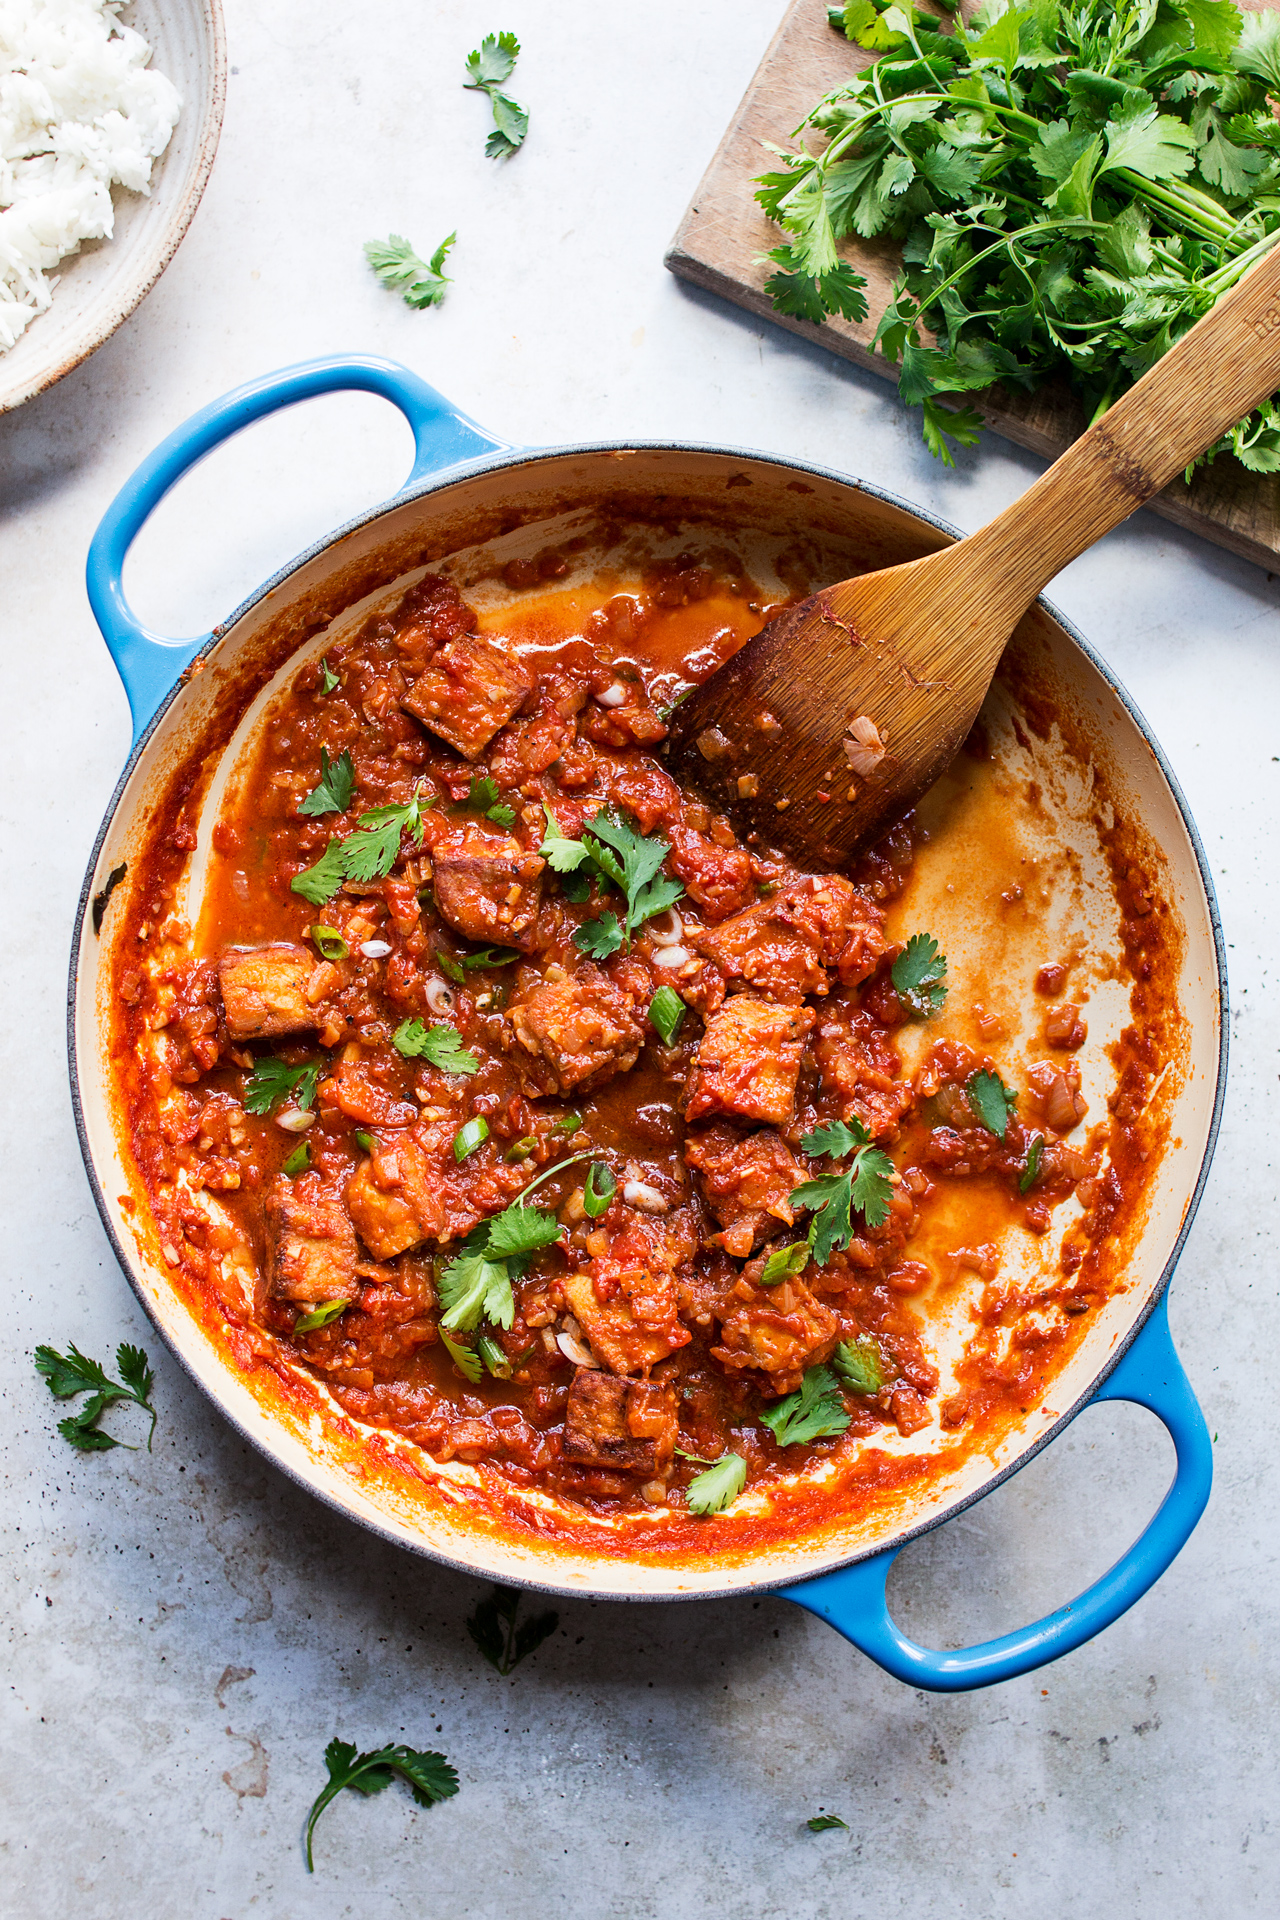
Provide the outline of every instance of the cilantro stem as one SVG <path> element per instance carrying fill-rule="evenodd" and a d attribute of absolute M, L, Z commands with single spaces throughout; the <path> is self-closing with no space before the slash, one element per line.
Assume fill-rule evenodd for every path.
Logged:
<path fill-rule="evenodd" d="M 566 1158 L 546 1169 L 531 1182 L 520 1194 L 514 1205 L 522 1207 L 533 1192 L 557 1173 L 572 1165 L 591 1158 L 593 1154 L 588 1150 Z"/>

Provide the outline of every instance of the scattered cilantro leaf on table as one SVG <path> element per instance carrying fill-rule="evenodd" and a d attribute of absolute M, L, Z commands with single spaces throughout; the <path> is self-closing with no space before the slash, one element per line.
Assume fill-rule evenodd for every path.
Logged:
<path fill-rule="evenodd" d="M 552 1609 L 517 1624 L 521 1595 L 517 1590 L 495 1585 L 487 1599 L 480 1601 L 466 1623 L 469 1636 L 487 1662 L 505 1678 L 557 1629 L 559 1614 Z"/>
<path fill-rule="evenodd" d="M 747 1471 L 745 1459 L 731 1452 L 725 1454 L 703 1473 L 695 1477 L 685 1491 L 686 1504 L 693 1513 L 705 1516 L 714 1515 L 727 1509 L 745 1488 Z"/>
<path fill-rule="evenodd" d="M 428 1029 L 419 1015 L 404 1020 L 392 1036 L 393 1045 L 405 1058 L 424 1058 L 432 1065 L 445 1072 L 470 1076 L 479 1072 L 480 1062 L 478 1057 L 463 1047 L 460 1034 L 452 1025 L 436 1024 Z"/>
<path fill-rule="evenodd" d="M 901 1002 L 912 1016 L 922 1020 L 941 1010 L 947 995 L 946 979 L 947 961 L 931 934 L 913 934 L 891 966 L 891 980 Z"/>
<path fill-rule="evenodd" d="M 263 1055 L 258 1058 L 244 1085 L 243 1102 L 246 1111 L 257 1116 L 267 1116 L 288 1099 L 302 1111 L 310 1110 L 315 1100 L 321 1065 L 314 1062 L 295 1067 L 273 1055 Z"/>
<path fill-rule="evenodd" d="M 520 44 L 514 33 L 489 34 L 466 59 L 467 78 L 465 89 L 482 91 L 489 96 L 494 125 L 485 145 L 486 157 L 509 158 L 522 144 L 528 131 L 528 112 L 520 104 L 501 92 L 500 88 L 511 76 L 520 52 Z"/>
<path fill-rule="evenodd" d="M 140 1406 L 152 1418 L 146 1446 L 150 1452 L 158 1415 L 150 1400 L 155 1378 L 144 1349 L 121 1342 L 115 1356 L 120 1379 L 114 1381 L 97 1362 L 81 1353 L 73 1343 L 65 1356 L 45 1344 L 35 1348 L 34 1363 L 55 1399 L 66 1400 L 85 1393 L 90 1396 L 82 1409 L 58 1423 L 58 1432 L 78 1451 L 107 1451 L 124 1444 L 101 1430 L 99 1423 L 104 1412 L 118 1401 L 129 1400 Z"/>
<path fill-rule="evenodd" d="M 838 1816 L 830 1814 L 820 1814 L 809 1819 L 806 1824 L 809 1831 L 816 1833 L 837 1829 L 848 1830 L 848 1823 Z"/>
<path fill-rule="evenodd" d="M 444 263 L 456 240 L 456 230 L 443 240 L 427 262 L 422 259 L 404 236 L 392 233 L 386 241 L 370 241 L 364 246 L 365 257 L 382 285 L 401 294 L 406 304 L 417 311 L 442 303 L 452 279 L 443 272 Z"/>
<path fill-rule="evenodd" d="M 842 241 L 883 236 L 901 245 L 902 269 L 876 329 L 874 348 L 897 366 L 902 401 L 922 409 L 925 443 L 949 465 L 956 445 L 974 445 L 984 422 L 965 397 L 998 381 L 1029 394 L 1065 377 L 1090 422 L 1099 416 L 1280 238 L 1280 143 L 1274 109 L 1280 98 L 1280 30 L 1272 14 L 1242 13 L 1224 0 L 1163 0 L 1160 6 L 1091 0 L 1062 9 L 1037 0 L 987 1 L 968 21 L 945 22 L 884 0 L 851 0 L 828 14 L 834 27 L 877 58 L 818 103 L 757 186 L 757 200 L 783 232 L 766 286 L 779 312 L 821 324 L 827 315 L 858 319 L 866 281 L 839 255 Z M 1272 396 L 1225 433 L 1204 459 L 1227 452 L 1253 473 L 1280 471 L 1280 397 Z"/>
<path fill-rule="evenodd" d="M 965 1087 L 970 1107 L 981 1125 L 1001 1141 L 1005 1138 L 1009 1115 L 1015 1106 L 1018 1096 L 1016 1090 L 1006 1086 L 998 1074 L 986 1070 L 973 1074 Z"/>
<path fill-rule="evenodd" d="M 853 1154 L 852 1164 L 841 1173 L 823 1175 L 791 1191 L 789 1204 L 815 1214 L 811 1229 L 812 1257 L 819 1266 L 825 1265 L 833 1252 L 848 1246 L 853 1236 L 852 1214 L 859 1211 L 871 1229 L 881 1226 L 887 1217 L 892 1186 L 893 1164 L 886 1153 L 870 1144 L 871 1135 L 856 1118 L 850 1123 L 838 1121 L 821 1126 L 801 1138 L 805 1153 L 843 1158 Z"/>
<path fill-rule="evenodd" d="M 350 1788 L 368 1797 L 386 1789 L 397 1774 L 410 1786 L 415 1802 L 427 1808 L 459 1792 L 458 1774 L 439 1751 L 418 1751 L 403 1745 L 390 1745 L 360 1754 L 354 1746 L 335 1737 L 325 1750 L 324 1758 L 329 1777 L 327 1784 L 314 1801 L 308 1815 L 305 1832 L 305 1853 L 308 1873 L 314 1871 L 312 1848 L 314 1830 L 321 1813 L 342 1790 Z"/>
<path fill-rule="evenodd" d="M 760 1421 L 770 1429 L 779 1445 L 809 1444 L 817 1440 L 839 1436 L 849 1427 L 851 1417 L 844 1408 L 838 1381 L 826 1366 L 818 1365 L 806 1370 L 800 1388 L 761 1413 Z"/>
<path fill-rule="evenodd" d="M 327 749 L 321 747 L 321 776 L 318 784 L 299 805 L 299 813 L 314 817 L 330 812 L 344 813 L 350 805 L 355 789 L 355 772 L 349 749 L 344 749 L 335 761 L 330 761 Z"/>

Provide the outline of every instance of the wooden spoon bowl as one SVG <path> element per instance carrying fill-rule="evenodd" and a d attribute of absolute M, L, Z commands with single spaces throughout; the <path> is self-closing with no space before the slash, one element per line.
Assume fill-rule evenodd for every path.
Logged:
<path fill-rule="evenodd" d="M 1280 388 L 1280 248 L 1274 248 L 1018 499 L 974 535 L 917 561 L 835 583 L 781 614 L 676 708 L 666 749 L 672 769 L 728 812 L 740 834 L 753 833 L 811 869 L 843 866 L 915 802 L 948 765 L 974 723 L 1004 647 L 1027 607 L 1062 568 L 1151 498 L 1261 401 Z"/>

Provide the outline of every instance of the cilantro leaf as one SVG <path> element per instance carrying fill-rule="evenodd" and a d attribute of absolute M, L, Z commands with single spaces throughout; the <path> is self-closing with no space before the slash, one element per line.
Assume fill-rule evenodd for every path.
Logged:
<path fill-rule="evenodd" d="M 820 1814 L 809 1819 L 806 1823 L 808 1830 L 814 1833 L 838 1829 L 848 1830 L 848 1823 L 838 1816 L 830 1814 Z"/>
<path fill-rule="evenodd" d="M 761 1422 L 770 1429 L 779 1445 L 808 1444 L 821 1439 L 836 1437 L 848 1428 L 851 1417 L 844 1408 L 837 1380 L 827 1367 L 819 1365 L 806 1370 L 800 1388 L 760 1415 Z"/>
<path fill-rule="evenodd" d="M 490 97 L 494 122 L 494 128 L 487 137 L 485 148 L 486 158 L 505 158 L 514 153 L 524 141 L 528 130 L 528 111 L 508 96 L 491 90 Z"/>
<path fill-rule="evenodd" d="M 327 656 L 322 656 L 320 661 L 321 677 L 321 691 L 324 696 L 331 695 L 341 683 L 338 675 L 334 673 L 329 664 Z"/>
<path fill-rule="evenodd" d="M 803 1272 L 809 1262 L 811 1255 L 810 1241 L 806 1239 L 771 1251 L 760 1274 L 758 1284 L 766 1287 L 776 1285 Z"/>
<path fill-rule="evenodd" d="M 479 1354 L 468 1345 L 454 1341 L 444 1329 L 443 1323 L 439 1329 L 441 1340 L 452 1360 L 471 1384 L 479 1384 L 482 1376 L 482 1366 Z"/>
<path fill-rule="evenodd" d="M 288 1099 L 301 1110 L 306 1111 L 312 1107 L 316 1096 L 320 1067 L 316 1062 L 294 1067 L 273 1055 L 264 1055 L 259 1057 L 245 1081 L 242 1099 L 246 1111 L 257 1116 L 267 1116 Z"/>
<path fill-rule="evenodd" d="M 428 1029 L 421 1017 L 414 1016 L 401 1023 L 392 1036 L 393 1045 L 405 1058 L 424 1058 L 432 1065 L 445 1072 L 470 1076 L 479 1072 L 480 1062 L 477 1056 L 462 1047 L 461 1037 L 456 1028 L 446 1024 L 437 1024 Z"/>
<path fill-rule="evenodd" d="M 804 271 L 801 259 L 790 246 L 785 245 L 771 251 L 765 258 L 778 269 L 764 282 L 764 290 L 780 313 L 821 325 L 830 312 L 852 322 L 866 320 L 868 308 L 864 292 L 867 282 L 865 277 L 843 264 L 818 276 Z"/>
<path fill-rule="evenodd" d="M 559 1622 L 558 1612 L 551 1610 L 516 1624 L 522 1596 L 515 1590 L 496 1585 L 487 1599 L 479 1602 L 466 1624 L 471 1639 L 486 1660 L 505 1678 L 557 1629 Z"/>
<path fill-rule="evenodd" d="M 466 67 L 469 78 L 464 87 L 474 90 L 487 90 L 506 81 L 513 71 L 520 52 L 520 44 L 514 33 L 505 32 L 486 36 L 479 49 L 473 51 L 467 56 Z"/>
<path fill-rule="evenodd" d="M 601 808 L 592 822 L 593 834 L 582 836 L 596 865 L 623 890 L 628 901 L 624 935 L 629 946 L 633 929 L 666 910 L 684 891 L 682 883 L 672 879 L 657 879 L 659 870 L 671 847 L 664 839 L 642 837 L 622 820 L 612 817 Z"/>
<path fill-rule="evenodd" d="M 939 1011 L 945 1002 L 947 962 L 932 935 L 920 933 L 911 936 L 891 967 L 891 979 L 899 998 L 910 1014 L 921 1020 Z"/>
<path fill-rule="evenodd" d="M 521 1199 L 488 1221 L 488 1251 L 502 1258 L 524 1256 L 556 1242 L 564 1231 L 556 1217 L 541 1209 L 526 1206 Z"/>
<path fill-rule="evenodd" d="M 443 272 L 443 265 L 456 240 L 456 230 L 443 240 L 428 261 L 423 261 L 405 237 L 394 233 L 385 241 L 370 241 L 364 245 L 365 258 L 384 287 L 401 293 L 406 304 L 417 310 L 440 304 L 451 281 Z"/>
<path fill-rule="evenodd" d="M 550 807 L 543 802 L 548 827 L 538 851 L 555 873 L 562 874 L 574 872 L 590 859 L 589 850 L 582 840 L 574 840 L 564 835 Z"/>
<path fill-rule="evenodd" d="M 482 812 L 486 817 L 505 828 L 509 828 L 514 824 L 516 816 L 513 808 L 500 802 L 498 785 L 491 776 L 480 778 L 472 776 L 468 798 L 463 804 L 464 808 Z"/>
<path fill-rule="evenodd" d="M 589 920 L 576 929 L 572 937 L 573 943 L 583 954 L 596 959 L 604 959 L 620 949 L 623 943 L 623 934 L 615 914 L 608 912 Z"/>
<path fill-rule="evenodd" d="M 330 840 L 323 855 L 314 865 L 295 876 L 291 882 L 291 889 L 316 907 L 326 904 L 341 888 L 344 876 L 343 843 L 335 838 Z"/>
<path fill-rule="evenodd" d="M 740 1495 L 746 1483 L 747 1470 L 745 1459 L 734 1453 L 730 1452 L 725 1454 L 709 1469 L 694 1478 L 685 1491 L 686 1504 L 691 1511 L 698 1515 L 709 1516 L 725 1511 Z"/>
<path fill-rule="evenodd" d="M 832 1359 L 834 1369 L 846 1388 L 856 1394 L 871 1395 L 878 1394 L 893 1376 L 886 1364 L 878 1343 L 870 1336 L 861 1336 L 855 1340 L 839 1342 Z"/>
<path fill-rule="evenodd" d="M 414 846 L 420 846 L 424 835 L 422 811 L 433 803 L 423 798 L 419 789 L 408 803 L 372 809 L 358 817 L 357 831 L 341 843 L 343 877 L 366 883 L 390 874 L 399 856 L 402 836 L 407 834 Z"/>
<path fill-rule="evenodd" d="M 308 1873 L 314 1871 L 312 1848 L 314 1830 L 321 1813 L 342 1790 L 349 1787 L 367 1796 L 383 1791 L 397 1774 L 411 1787 L 415 1802 L 427 1808 L 459 1792 L 459 1776 L 441 1752 L 418 1751 L 402 1745 L 390 1745 L 365 1753 L 357 1753 L 356 1747 L 335 1737 L 325 1749 L 324 1758 L 329 1781 L 314 1801 L 308 1815 L 305 1831 L 305 1854 Z"/>
<path fill-rule="evenodd" d="M 472 1331 L 484 1316 L 509 1330 L 514 1321 L 514 1300 L 508 1268 L 502 1258 L 490 1259 L 487 1250 L 465 1251 L 447 1265 L 440 1278 L 441 1329 L 464 1332 Z"/>
<path fill-rule="evenodd" d="M 355 772 L 349 750 L 345 748 L 335 761 L 331 762 L 326 749 L 321 747 L 321 776 L 318 784 L 299 805 L 299 814 L 310 816 L 318 816 L 328 812 L 345 812 L 351 803 L 355 788 Z"/>
<path fill-rule="evenodd" d="M 301 1333 L 308 1332 L 325 1326 L 338 1317 L 350 1306 L 351 1302 L 345 1299 L 326 1301 L 312 1306 L 295 1320 L 293 1333 Z"/>
<path fill-rule="evenodd" d="M 976 1118 L 982 1126 L 1000 1140 L 1005 1138 L 1008 1118 L 1016 1103 L 1018 1096 L 1016 1090 L 1005 1086 L 998 1074 L 983 1070 L 973 1075 L 965 1087 L 969 1104 Z"/>
<path fill-rule="evenodd" d="M 822 1124 L 802 1137 L 801 1145 L 806 1154 L 817 1156 L 828 1154 L 834 1157 L 844 1157 L 869 1143 L 871 1137 L 865 1126 L 855 1117 L 851 1123 L 836 1121 Z"/>
<path fill-rule="evenodd" d="M 123 1444 L 100 1430 L 98 1424 L 104 1412 L 118 1401 L 131 1400 L 151 1416 L 147 1445 L 150 1452 L 158 1415 L 149 1398 L 156 1380 L 144 1350 L 124 1342 L 117 1347 L 116 1362 L 121 1378 L 113 1381 L 102 1366 L 72 1345 L 65 1356 L 45 1344 L 36 1347 L 33 1362 L 55 1399 L 66 1400 L 83 1393 L 91 1396 L 81 1409 L 58 1423 L 58 1433 L 79 1451 L 106 1451 Z"/>

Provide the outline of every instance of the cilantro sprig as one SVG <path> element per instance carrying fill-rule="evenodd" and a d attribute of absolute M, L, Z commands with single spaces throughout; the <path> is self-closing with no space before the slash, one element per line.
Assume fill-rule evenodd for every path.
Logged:
<path fill-rule="evenodd" d="M 817 1365 L 805 1370 L 801 1387 L 760 1414 L 761 1423 L 770 1429 L 780 1446 L 810 1444 L 821 1439 L 836 1437 L 848 1429 L 851 1417 L 844 1407 L 839 1382 L 825 1365 Z"/>
<path fill-rule="evenodd" d="M 438 1281 L 441 1332 L 471 1332 L 483 1318 L 508 1331 L 513 1326 L 515 1310 L 512 1282 L 524 1269 L 535 1252 L 556 1242 L 564 1232 L 560 1222 L 548 1211 L 527 1205 L 533 1192 L 561 1170 L 590 1157 L 585 1153 L 568 1157 L 544 1170 L 506 1210 L 479 1224 L 461 1243 L 461 1252 L 446 1266 Z"/>
<path fill-rule="evenodd" d="M 312 1848 L 314 1829 L 322 1812 L 342 1790 L 349 1788 L 369 1797 L 386 1789 L 397 1775 L 411 1788 L 415 1802 L 427 1808 L 458 1793 L 459 1775 L 441 1752 L 419 1751 L 397 1743 L 359 1754 L 355 1746 L 334 1737 L 325 1750 L 324 1757 L 329 1779 L 309 1810 L 305 1833 L 305 1854 L 308 1873 L 314 1871 Z"/>
<path fill-rule="evenodd" d="M 479 1058 L 462 1046 L 460 1033 L 452 1025 L 436 1024 L 428 1028 L 420 1017 L 414 1015 L 402 1022 L 392 1036 L 392 1044 L 405 1058 L 424 1058 L 432 1065 L 445 1072 L 468 1076 L 476 1075 L 480 1067 Z"/>
<path fill-rule="evenodd" d="M 522 1595 L 516 1590 L 495 1584 L 488 1598 L 479 1602 L 466 1623 L 468 1634 L 486 1661 L 505 1678 L 557 1629 L 560 1615 L 553 1609 L 516 1624 Z"/>
<path fill-rule="evenodd" d="M 55 1399 L 64 1401 L 85 1393 L 91 1396 L 82 1408 L 58 1423 L 58 1432 L 79 1452 L 106 1451 L 125 1444 L 100 1429 L 99 1422 L 107 1409 L 120 1401 L 132 1401 L 151 1416 L 146 1448 L 150 1451 L 158 1415 L 150 1400 L 156 1378 L 143 1349 L 122 1342 L 115 1353 L 120 1380 L 112 1380 L 100 1364 L 83 1354 L 73 1343 L 65 1356 L 46 1344 L 36 1347 L 33 1362 Z"/>
<path fill-rule="evenodd" d="M 299 805 L 298 813 L 313 817 L 330 812 L 344 813 L 350 805 L 355 789 L 355 772 L 349 749 L 344 749 L 335 761 L 331 761 L 326 749 L 321 747 L 321 776 L 318 784 Z"/>
<path fill-rule="evenodd" d="M 891 980 L 900 1000 L 910 1015 L 923 1020 L 942 1009 L 948 990 L 946 985 L 947 961 L 932 935 L 922 933 L 911 936 L 891 967 Z"/>
<path fill-rule="evenodd" d="M 486 93 L 490 101 L 494 126 L 486 141 L 485 154 L 492 158 L 509 158 L 522 145 L 528 130 L 528 110 L 499 90 L 514 71 L 521 45 L 513 32 L 486 35 L 480 47 L 469 54 L 466 61 L 467 81 L 463 84 L 467 90 L 477 90 Z"/>
<path fill-rule="evenodd" d="M 417 311 L 442 303 L 451 278 L 443 273 L 444 262 L 456 241 L 456 230 L 443 240 L 427 262 L 423 260 L 404 236 L 392 233 L 386 241 L 369 241 L 364 248 L 366 260 L 383 286 L 401 294 L 406 304 Z"/>
<path fill-rule="evenodd" d="M 319 1063 L 309 1063 L 295 1067 L 271 1054 L 259 1057 L 245 1082 L 242 1099 L 246 1111 L 257 1116 L 268 1116 L 288 1098 L 302 1111 L 309 1110 L 314 1104 L 321 1067 Z"/>
<path fill-rule="evenodd" d="M 408 803 L 374 808 L 359 816 L 356 831 L 342 840 L 331 839 L 319 861 L 293 878 L 290 888 L 317 907 L 326 903 L 339 891 L 345 879 L 367 884 L 390 874 L 400 853 L 402 837 L 407 835 L 412 845 L 421 846 L 424 835 L 423 815 L 434 803 L 418 789 Z"/>
<path fill-rule="evenodd" d="M 852 1213 L 859 1212 L 871 1230 L 881 1226 L 888 1215 L 892 1186 L 893 1163 L 883 1151 L 870 1145 L 871 1135 L 856 1117 L 850 1124 L 840 1121 L 825 1124 L 802 1137 L 802 1147 L 807 1154 L 842 1159 L 852 1155 L 852 1162 L 843 1172 L 824 1175 L 793 1190 L 789 1197 L 790 1205 L 814 1213 L 811 1229 L 812 1257 L 820 1267 L 826 1264 L 834 1252 L 848 1246 L 853 1236 Z"/>
<path fill-rule="evenodd" d="M 1280 234 L 1280 141 L 1272 108 L 1280 96 L 1280 19 L 1241 11 L 1221 0 L 1163 0 L 1160 6 L 1092 0 L 1061 8 L 1035 0 L 985 0 L 968 22 L 950 26 L 888 0 L 852 0 L 831 14 L 848 38 L 880 57 L 817 105 L 773 170 L 759 178 L 757 199 L 784 232 L 767 288 L 780 311 L 819 323 L 829 314 L 860 319 L 866 281 L 839 257 L 842 240 L 888 235 L 902 244 L 903 269 L 877 328 L 875 345 L 897 367 L 901 398 L 922 410 L 924 440 L 934 454 L 952 465 L 954 444 L 974 445 L 984 422 L 965 397 L 998 381 L 1030 393 L 1064 376 L 1090 420 L 1100 415 L 1236 282 Z M 1280 399 L 1273 395 L 1225 434 L 1204 458 L 1227 451 L 1254 473 L 1280 471 Z"/>
<path fill-rule="evenodd" d="M 572 936 L 580 951 L 601 959 L 631 943 L 632 934 L 647 921 L 666 911 L 684 892 L 683 883 L 659 872 L 671 846 L 659 837 L 644 837 L 625 821 L 601 808 L 577 841 L 564 834 L 549 807 L 544 804 L 548 828 L 538 851 L 556 874 L 581 877 L 588 865 L 596 878 L 614 885 L 625 895 L 626 911 L 622 925 L 610 911 L 584 923 Z"/>

